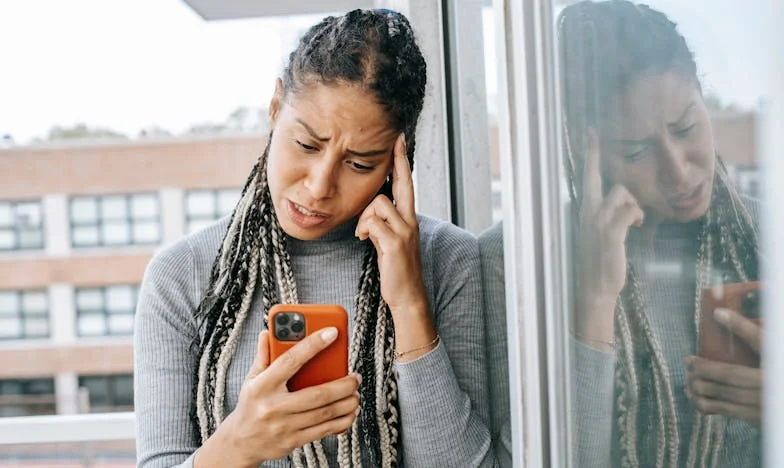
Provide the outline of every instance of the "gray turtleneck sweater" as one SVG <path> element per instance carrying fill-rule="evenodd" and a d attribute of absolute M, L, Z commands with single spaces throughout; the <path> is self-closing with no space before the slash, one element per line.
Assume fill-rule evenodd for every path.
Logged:
<path fill-rule="evenodd" d="M 486 467 L 495 464 L 488 427 L 488 401 L 483 337 L 484 329 L 478 244 L 470 234 L 448 223 L 420 216 L 421 256 L 424 282 L 441 341 L 435 349 L 414 361 L 397 364 L 401 432 L 400 465 L 412 467 Z M 158 253 L 147 268 L 140 292 L 134 341 L 135 355 L 135 401 L 138 467 L 191 467 L 194 454 L 199 447 L 189 416 L 192 386 L 198 359 L 190 345 L 198 336 L 194 313 L 208 285 L 210 270 L 229 221 L 225 218 L 210 227 L 183 239 Z M 352 325 L 364 247 L 354 236 L 355 221 L 341 226 L 323 238 L 315 241 L 287 240 L 301 303 L 339 303 L 349 312 Z M 261 299 L 257 293 L 228 374 L 226 412 L 235 409 L 243 380 L 255 356 L 257 334 L 263 328 Z M 334 464 L 337 447 L 336 436 L 323 439 L 328 458 Z M 288 467 L 286 460 L 263 462 L 264 467 Z"/>

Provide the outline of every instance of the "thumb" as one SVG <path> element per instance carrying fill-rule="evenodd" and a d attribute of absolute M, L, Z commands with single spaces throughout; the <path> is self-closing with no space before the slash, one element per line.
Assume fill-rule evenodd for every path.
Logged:
<path fill-rule="evenodd" d="M 265 330 L 259 334 L 257 344 L 257 353 L 250 369 L 245 380 L 249 380 L 254 378 L 263 372 L 269 365 L 269 332 Z"/>

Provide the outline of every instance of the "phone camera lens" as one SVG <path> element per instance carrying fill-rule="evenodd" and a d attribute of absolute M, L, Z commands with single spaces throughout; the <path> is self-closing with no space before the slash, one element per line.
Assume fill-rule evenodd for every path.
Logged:
<path fill-rule="evenodd" d="M 276 330 L 277 337 L 280 339 L 285 339 L 289 337 L 290 333 L 289 329 L 287 328 L 280 328 Z"/>
<path fill-rule="evenodd" d="M 295 320 L 291 325 L 291 331 L 295 333 L 301 333 L 304 329 L 304 323 L 301 321 Z"/>
<path fill-rule="evenodd" d="M 283 326 L 287 325 L 289 323 L 290 319 L 289 315 L 285 313 L 277 314 L 275 320 L 278 325 Z"/>
<path fill-rule="evenodd" d="M 748 291 L 744 296 L 742 302 L 742 313 L 748 317 L 756 317 L 759 313 L 759 293 L 756 291 Z"/>

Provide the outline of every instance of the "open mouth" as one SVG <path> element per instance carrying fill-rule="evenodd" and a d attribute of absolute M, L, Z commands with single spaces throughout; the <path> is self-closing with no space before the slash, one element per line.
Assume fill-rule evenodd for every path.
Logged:
<path fill-rule="evenodd" d="M 301 228 L 309 228 L 317 226 L 323 223 L 329 219 L 329 215 L 321 212 L 311 210 L 290 200 L 287 200 L 287 212 L 288 216 L 292 222 Z"/>

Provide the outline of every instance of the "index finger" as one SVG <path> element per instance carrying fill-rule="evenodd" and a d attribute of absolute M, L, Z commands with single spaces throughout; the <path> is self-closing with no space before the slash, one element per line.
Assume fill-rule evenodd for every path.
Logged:
<path fill-rule="evenodd" d="M 262 375 L 272 380 L 273 385 L 284 385 L 292 377 L 310 360 L 330 345 L 336 339 L 338 332 L 336 327 L 328 327 L 306 337 L 294 346 L 279 356 L 266 370 Z"/>
<path fill-rule="evenodd" d="M 394 162 L 392 186 L 393 195 L 395 200 L 395 205 L 402 218 L 409 224 L 416 222 L 413 181 L 411 175 L 411 170 L 407 156 L 407 147 L 404 134 L 402 132 L 396 142 L 394 150 Z"/>
<path fill-rule="evenodd" d="M 603 200 L 603 191 L 600 167 L 600 152 L 598 138 L 597 134 L 592 130 L 588 130 L 588 149 L 583 174 L 583 205 L 593 211 L 599 208 Z"/>
<path fill-rule="evenodd" d="M 738 313 L 732 310 L 724 308 L 719 308 L 714 311 L 714 318 L 721 324 L 731 333 L 740 338 L 750 346 L 755 352 L 760 353 L 761 341 L 761 327 L 749 319 Z"/>

